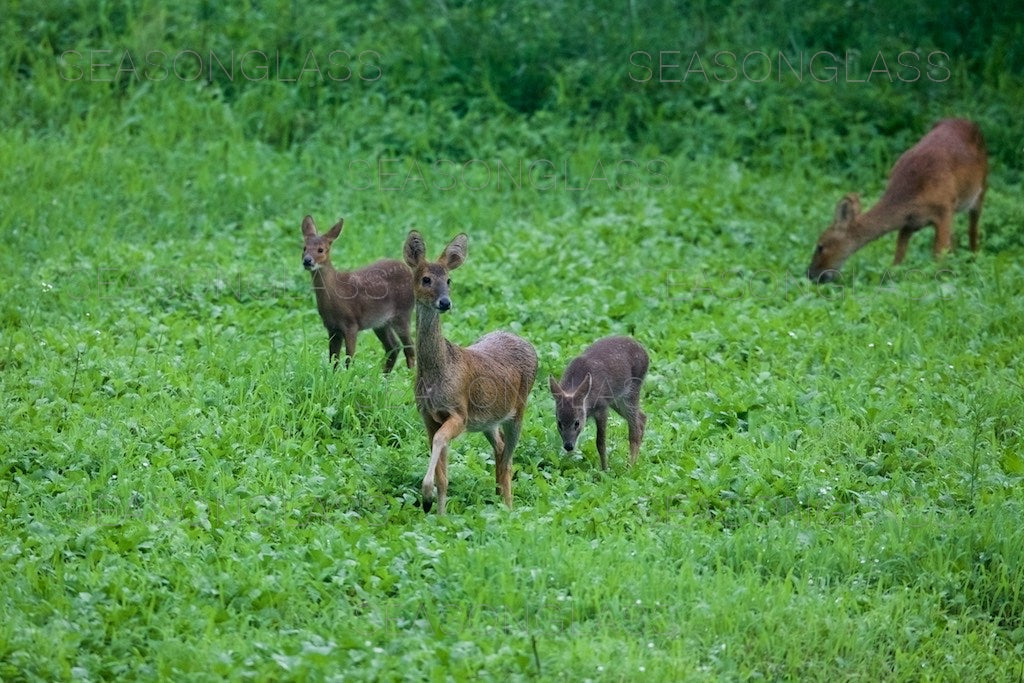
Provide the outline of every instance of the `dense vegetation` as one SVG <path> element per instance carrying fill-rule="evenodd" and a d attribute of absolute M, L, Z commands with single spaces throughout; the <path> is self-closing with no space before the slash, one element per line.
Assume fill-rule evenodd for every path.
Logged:
<path fill-rule="evenodd" d="M 382 5 L 182 2 L 173 9 L 144 0 L 96 9 L 86 2 L 10 3 L 0 18 L 0 235 L 0 679 L 521 679 L 1020 679 L 1024 674 L 1024 408 L 1022 404 L 1024 165 L 1024 9 L 977 3 L 826 5 L 738 3 L 389 2 Z M 366 332 L 351 369 L 333 372 L 300 253 L 299 221 L 309 212 L 323 225 L 347 219 L 333 256 L 338 267 L 398 256 L 409 227 L 420 229 L 433 253 L 459 230 L 470 233 L 469 261 L 455 274 L 445 333 L 459 344 L 501 327 L 532 340 L 542 362 L 515 462 L 514 511 L 499 505 L 485 439 L 469 434 L 454 442 L 448 517 L 425 516 L 416 504 L 428 450 L 404 366 L 381 380 L 381 346 Z M 967 253 L 964 217 L 956 222 L 959 250 L 934 263 L 928 230 L 914 237 L 905 266 L 890 268 L 893 240 L 878 240 L 851 258 L 841 284 L 814 288 L 802 278 L 815 240 L 844 191 L 877 199 L 892 160 L 940 117 L 967 116 L 981 123 L 993 157 L 979 255 Z M 610 472 L 599 472 L 591 426 L 580 454 L 561 453 L 545 382 L 593 339 L 610 333 L 635 334 L 653 358 L 643 400 L 649 429 L 637 466 L 628 469 L 625 424 L 610 420 Z"/>

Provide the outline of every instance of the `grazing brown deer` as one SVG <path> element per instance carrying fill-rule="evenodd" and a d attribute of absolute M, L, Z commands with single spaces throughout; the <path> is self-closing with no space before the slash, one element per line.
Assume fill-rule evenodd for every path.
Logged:
<path fill-rule="evenodd" d="M 646 417 L 639 405 L 641 386 L 648 370 L 649 358 L 643 347 L 632 338 L 621 336 L 612 336 L 597 340 L 569 363 L 559 383 L 549 375 L 549 387 L 555 402 L 556 423 L 566 451 L 573 451 L 588 417 L 593 417 L 597 427 L 596 440 L 602 470 L 607 469 L 605 438 L 609 406 L 627 420 L 630 449 L 630 465 L 635 464 L 645 429 Z"/>
<path fill-rule="evenodd" d="M 459 267 L 466 260 L 468 236 L 462 232 L 449 243 L 436 262 L 427 261 L 424 241 L 418 232 L 411 231 L 405 243 L 404 258 L 411 269 L 417 321 L 416 352 L 418 359 L 414 397 L 425 425 L 430 445 L 430 460 L 422 485 L 423 509 L 429 512 L 436 488 L 439 514 L 445 514 L 448 482 L 447 467 L 449 443 L 464 431 L 483 432 L 494 451 L 497 488 L 507 506 L 512 508 L 511 479 L 512 454 L 519 437 L 528 395 L 536 375 L 538 363 L 535 349 L 526 341 L 508 332 L 491 332 L 464 349 L 444 339 L 439 316 L 451 308 L 449 272 Z"/>
<path fill-rule="evenodd" d="M 403 348 L 408 367 L 414 367 L 414 350 L 409 332 L 413 302 L 409 269 L 399 260 L 381 260 L 357 270 L 339 271 L 333 267 L 330 257 L 331 245 L 343 230 L 343 219 L 322 235 L 318 234 L 312 217 L 307 215 L 301 224 L 304 241 L 302 263 L 311 273 L 318 310 L 329 337 L 329 358 L 336 366 L 342 341 L 345 345 L 347 367 L 355 351 L 357 334 L 361 330 L 372 329 L 383 345 L 386 353 L 384 372 L 390 372 Z"/>
<path fill-rule="evenodd" d="M 977 251 L 979 242 L 978 225 L 987 184 L 988 161 L 985 143 L 979 127 L 973 122 L 961 119 L 942 120 L 916 144 L 904 153 L 893 166 L 884 194 L 874 207 L 862 214 L 858 194 L 847 194 L 837 204 L 833 223 L 818 240 L 807 275 L 812 281 L 825 282 L 833 280 L 847 258 L 869 242 L 891 231 L 899 230 L 893 265 L 903 261 L 911 234 L 928 225 L 935 226 L 934 253 L 936 257 L 952 247 L 952 227 L 954 212 L 968 211 L 970 250 Z"/>

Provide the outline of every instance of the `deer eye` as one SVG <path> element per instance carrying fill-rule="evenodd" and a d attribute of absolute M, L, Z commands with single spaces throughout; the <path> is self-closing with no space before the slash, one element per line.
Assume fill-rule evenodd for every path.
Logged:
<path fill-rule="evenodd" d="M 318 253 L 323 253 L 324 251 L 325 250 L 321 247 L 322 248 L 318 248 Z"/>
<path fill-rule="evenodd" d="M 451 286 L 451 282 L 450 278 L 448 279 L 447 280 L 447 285 Z"/>
<path fill-rule="evenodd" d="M 430 285 L 432 282 L 431 278 L 428 276 L 424 276 L 421 281 L 423 285 Z"/>
<path fill-rule="evenodd" d="M 579 420 L 575 420 L 574 423 L 574 428 L 577 429 L 580 427 L 580 423 Z"/>
<path fill-rule="evenodd" d="M 824 248 L 822 244 L 818 244 L 816 248 L 815 253 L 818 254 L 822 253 Z"/>

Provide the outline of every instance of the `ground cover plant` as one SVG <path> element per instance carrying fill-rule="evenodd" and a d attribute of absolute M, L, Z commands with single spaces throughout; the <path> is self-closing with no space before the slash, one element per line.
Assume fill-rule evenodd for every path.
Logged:
<path fill-rule="evenodd" d="M 82 3 L 13 4 L 1 19 L 0 188 L 0 679 L 498 680 L 1017 679 L 1024 677 L 1024 436 L 1020 358 L 1024 335 L 1022 12 L 951 1 L 927 9 L 799 5 L 634 3 L 390 3 L 377 9 L 345 4 L 256 3 L 240 9 L 188 1 L 171 10 L 142 0 L 96 15 Z M 508 329 L 535 345 L 541 363 L 514 458 L 513 511 L 495 495 L 490 445 L 476 433 L 453 442 L 447 516 L 423 515 L 418 490 L 429 452 L 404 362 L 382 377 L 382 348 L 365 336 L 349 369 L 332 368 L 301 252 L 304 215 L 346 223 L 331 258 L 346 265 L 398 257 L 412 227 L 434 246 L 468 232 L 468 259 L 453 277 L 445 335 L 464 346 L 491 329 Z M 851 257 L 838 284 L 816 288 L 803 277 L 814 243 L 843 193 L 859 190 L 868 204 L 881 194 L 889 165 L 937 119 L 955 114 L 979 121 L 993 160 L 977 255 L 966 251 L 966 218 L 957 217 L 954 252 L 935 263 L 928 231 L 914 238 L 903 265 L 891 268 L 892 239 L 878 240 Z M 609 471 L 600 471 L 591 424 L 574 455 L 562 451 L 546 381 L 598 336 L 633 334 L 652 358 L 641 403 L 649 419 L 637 464 L 629 468 L 625 423 L 609 419 Z M 818 51 L 839 59 L 836 76 L 807 69 Z M 803 62 L 801 80 L 777 61 Z"/>

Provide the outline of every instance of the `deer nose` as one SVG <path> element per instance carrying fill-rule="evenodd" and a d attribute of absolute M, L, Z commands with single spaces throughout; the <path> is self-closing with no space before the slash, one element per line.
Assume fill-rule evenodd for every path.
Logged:
<path fill-rule="evenodd" d="M 829 283 L 834 281 L 838 273 L 839 272 L 834 269 L 825 270 L 816 272 L 809 272 L 808 277 L 814 282 L 820 284 Z"/>
<path fill-rule="evenodd" d="M 312 257 L 307 255 L 303 257 L 303 263 L 304 267 L 308 268 L 313 265 L 313 261 Z"/>
<path fill-rule="evenodd" d="M 445 296 L 438 299 L 437 304 L 438 309 L 442 311 L 448 311 L 451 307 L 451 302 L 449 298 Z"/>
<path fill-rule="evenodd" d="M 564 449 L 568 452 L 572 452 L 574 449 L 574 445 L 572 442 L 566 441 L 563 445 Z"/>

